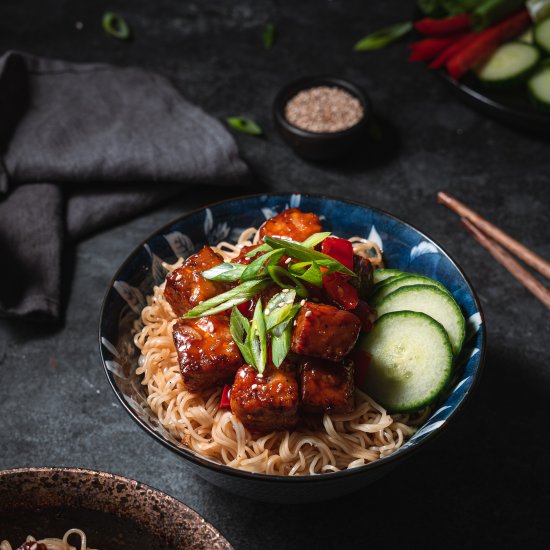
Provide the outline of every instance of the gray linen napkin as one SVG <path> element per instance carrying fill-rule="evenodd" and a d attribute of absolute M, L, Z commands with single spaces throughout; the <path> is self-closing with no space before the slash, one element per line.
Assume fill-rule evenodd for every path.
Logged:
<path fill-rule="evenodd" d="M 124 68 L 101 64 L 78 64 L 40 58 L 17 52 L 9 52 L 0 57 L 0 263 L 0 315 L 32 318 L 36 320 L 57 320 L 60 316 L 61 263 L 64 243 L 133 215 L 192 185 L 242 184 L 247 173 L 246 165 L 239 159 L 235 142 L 220 122 L 185 100 L 167 79 L 137 68 Z"/>

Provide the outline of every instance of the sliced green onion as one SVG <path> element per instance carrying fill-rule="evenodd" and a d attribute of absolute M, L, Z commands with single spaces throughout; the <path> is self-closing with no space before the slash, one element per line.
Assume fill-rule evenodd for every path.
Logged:
<path fill-rule="evenodd" d="M 268 266 L 268 273 L 272 280 L 279 286 L 284 289 L 290 289 L 295 291 L 297 295 L 303 298 L 307 298 L 308 294 L 307 289 L 301 281 L 289 272 L 280 266 Z"/>
<path fill-rule="evenodd" d="M 412 30 L 413 26 L 411 22 L 403 22 L 386 27 L 370 34 L 358 41 L 354 46 L 354 51 L 365 51 L 381 49 L 397 40 Z"/>
<path fill-rule="evenodd" d="M 331 235 L 331 232 L 320 232 L 312 235 L 303 241 L 301 245 L 307 248 L 313 248 L 319 244 L 324 240 Z"/>
<path fill-rule="evenodd" d="M 275 249 L 282 248 L 289 257 L 304 261 L 317 261 L 319 266 L 321 265 L 320 260 L 324 261 L 324 265 L 335 271 L 343 273 L 347 275 L 355 277 L 355 273 L 347 268 L 339 262 L 327 255 L 305 247 L 303 245 L 294 243 L 280 239 L 275 239 L 266 235 L 264 238 L 265 242 Z"/>
<path fill-rule="evenodd" d="M 262 40 L 263 44 L 266 49 L 270 49 L 273 45 L 275 40 L 275 27 L 273 23 L 267 23 L 266 27 L 262 33 Z"/>
<path fill-rule="evenodd" d="M 281 292 L 272 297 L 267 304 L 264 311 L 264 314 L 266 322 L 266 328 L 268 331 L 277 325 L 286 320 L 290 313 L 297 293 L 293 290 L 288 290 L 285 292 Z"/>
<path fill-rule="evenodd" d="M 112 12 L 105 12 L 102 19 L 102 24 L 103 28 L 107 33 L 116 38 L 121 40 L 125 40 L 129 39 L 131 33 L 129 25 L 126 22 L 121 16 Z"/>
<path fill-rule="evenodd" d="M 247 340 L 250 344 L 252 355 L 254 359 L 254 366 L 259 373 L 264 373 L 267 357 L 267 335 L 265 321 L 260 298 L 257 302 L 250 330 Z"/>
<path fill-rule="evenodd" d="M 234 306 L 230 318 L 230 332 L 233 339 L 237 345 L 242 355 L 245 362 L 251 366 L 254 362 L 254 358 L 252 354 L 252 351 L 246 343 L 248 335 L 250 331 L 250 322 L 240 312 L 236 306 Z"/>
<path fill-rule="evenodd" d="M 257 136 L 262 135 L 263 131 L 259 125 L 251 119 L 244 117 L 234 116 L 236 117 L 230 117 L 226 119 L 227 124 L 232 128 L 243 133 Z"/>
<path fill-rule="evenodd" d="M 278 325 L 272 330 L 271 336 L 271 341 L 272 361 L 277 368 L 281 365 L 291 348 L 292 330 L 293 327 L 292 322 L 296 314 L 300 308 L 300 304 L 296 304 L 293 307 L 292 313 L 286 321 Z"/>
<path fill-rule="evenodd" d="M 212 315 L 230 309 L 234 306 L 247 301 L 267 287 L 270 283 L 269 279 L 258 279 L 260 280 L 248 281 L 224 293 L 218 295 L 203 302 L 192 309 L 182 316 L 184 318 L 194 318 Z"/>
<path fill-rule="evenodd" d="M 246 267 L 245 265 L 229 263 L 223 263 L 201 273 L 201 276 L 209 280 L 219 281 L 234 282 L 239 280 Z"/>
<path fill-rule="evenodd" d="M 254 256 L 260 252 L 267 252 L 272 250 L 272 248 L 268 245 L 264 243 L 264 244 L 261 245 L 250 251 L 245 254 L 245 257 L 249 258 Z"/>
<path fill-rule="evenodd" d="M 284 250 L 279 249 L 277 250 L 272 250 L 260 256 L 247 265 L 241 275 L 240 280 L 244 282 L 255 279 L 265 274 L 267 266 L 277 264 L 284 254 Z"/>
<path fill-rule="evenodd" d="M 322 278 L 323 274 L 322 274 L 318 264 L 314 261 L 307 270 L 303 273 L 295 276 L 317 287 L 322 287 Z"/>

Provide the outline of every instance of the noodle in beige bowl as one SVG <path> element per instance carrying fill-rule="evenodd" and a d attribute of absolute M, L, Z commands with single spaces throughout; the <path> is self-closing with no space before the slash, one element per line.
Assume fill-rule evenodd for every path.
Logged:
<path fill-rule="evenodd" d="M 262 195 L 223 202 L 195 212 L 157 231 L 128 258 L 115 276 L 102 310 L 100 332 L 101 350 L 108 378 L 122 403 L 135 420 L 157 440 L 179 454 L 196 473 L 221 487 L 253 498 L 283 502 L 317 500 L 339 496 L 373 481 L 436 435 L 462 405 L 477 377 L 484 353 L 484 325 L 479 303 L 464 274 L 440 247 L 416 229 L 386 213 L 361 205 L 318 196 L 294 195 Z M 201 338 L 192 322 L 182 326 L 166 288 L 168 278 L 177 279 L 184 261 L 208 245 L 224 264 L 232 264 L 262 242 L 261 225 L 289 208 L 317 215 L 324 230 L 349 242 L 354 256 L 366 258 L 374 268 L 400 269 L 434 278 L 450 290 L 464 315 L 469 333 L 445 390 L 432 403 L 409 412 L 390 412 L 365 391 L 362 383 L 355 384 L 352 408 L 318 410 L 316 414 L 303 414 L 301 402 L 297 419 L 285 430 L 275 420 L 274 429 L 252 425 L 239 411 L 235 387 L 229 395 L 222 382 L 198 389 L 189 381 L 174 339 L 174 331 L 186 339 Z M 300 301 L 298 296 L 295 306 L 318 299 L 309 297 Z M 257 380 L 264 381 L 270 377 L 269 367 Z M 294 341 L 287 357 L 295 356 Z"/>

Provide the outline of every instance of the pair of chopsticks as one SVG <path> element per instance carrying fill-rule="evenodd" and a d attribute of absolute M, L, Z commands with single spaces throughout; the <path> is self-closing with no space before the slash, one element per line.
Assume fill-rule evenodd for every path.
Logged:
<path fill-rule="evenodd" d="M 550 291 L 527 270 L 497 243 L 499 243 L 528 265 L 535 269 L 546 278 L 550 280 L 550 263 L 489 222 L 462 203 L 447 193 L 439 192 L 437 196 L 438 201 L 460 216 L 462 223 L 468 232 L 504 267 L 550 310 Z"/>

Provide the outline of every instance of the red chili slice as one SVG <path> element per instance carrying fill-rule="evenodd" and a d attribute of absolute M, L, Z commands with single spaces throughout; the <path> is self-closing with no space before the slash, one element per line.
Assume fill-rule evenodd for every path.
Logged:
<path fill-rule="evenodd" d="M 353 246 L 347 239 L 331 236 L 322 241 L 321 252 L 333 258 L 349 269 L 353 271 Z"/>
<path fill-rule="evenodd" d="M 346 310 L 353 310 L 357 307 L 359 300 L 357 290 L 346 280 L 345 276 L 340 273 L 332 273 L 323 277 L 323 286 L 327 295 L 336 303 Z"/>
<path fill-rule="evenodd" d="M 225 385 L 224 386 L 220 401 L 220 408 L 230 408 L 230 398 L 231 386 Z"/>

